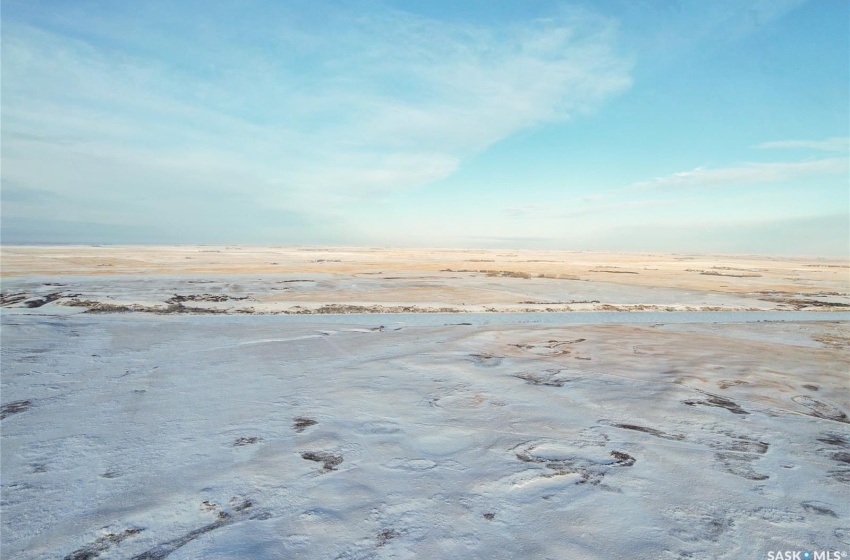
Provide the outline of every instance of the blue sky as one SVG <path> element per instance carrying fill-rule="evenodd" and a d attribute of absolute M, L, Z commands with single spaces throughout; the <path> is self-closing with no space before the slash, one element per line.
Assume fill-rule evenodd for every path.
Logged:
<path fill-rule="evenodd" d="M 842 0 L 592 1 L 568 3 L 539 0 L 443 2 L 382 1 L 114 2 L 6 0 L 2 5 L 2 242 L 331 244 L 397 246 L 557 248 L 563 249 L 837 255 L 850 254 L 850 190 L 848 186 L 848 137 L 850 133 L 850 4 Z"/>

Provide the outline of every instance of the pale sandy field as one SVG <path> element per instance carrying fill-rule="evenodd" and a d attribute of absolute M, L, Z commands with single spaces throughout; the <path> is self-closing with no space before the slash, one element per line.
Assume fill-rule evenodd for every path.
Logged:
<path fill-rule="evenodd" d="M 4 305 L 17 307 L 30 298 L 56 294 L 51 306 L 83 301 L 163 310 L 170 303 L 193 308 L 249 312 L 347 311 L 332 304 L 359 306 L 348 311 L 547 311 L 634 310 L 850 310 L 850 263 L 839 259 L 521 251 L 276 247 L 180 247 L 1 247 L 0 252 Z M 100 297 L 103 289 L 111 291 L 109 302 Z M 166 302 L 176 295 L 193 299 Z M 155 286 L 150 279 L 161 279 Z"/>

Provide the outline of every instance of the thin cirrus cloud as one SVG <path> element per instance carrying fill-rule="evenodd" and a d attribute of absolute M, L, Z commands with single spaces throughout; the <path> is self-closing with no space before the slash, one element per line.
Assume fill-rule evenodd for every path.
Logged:
<path fill-rule="evenodd" d="M 116 37 L 111 29 L 126 27 L 122 21 L 96 20 L 83 32 L 59 32 L 55 27 L 16 22 L 4 23 L 4 129 L 10 133 L 4 149 L 4 178 L 24 187 L 72 194 L 79 200 L 111 200 L 116 206 L 146 188 L 152 196 L 143 203 L 144 217 L 122 206 L 120 221 L 142 223 L 161 206 L 212 193 L 235 194 L 258 205 L 315 214 L 356 199 L 424 185 L 452 175 L 467 158 L 522 129 L 595 109 L 602 100 L 630 88 L 631 61 L 615 52 L 616 28 L 604 18 L 578 14 L 499 27 L 443 22 L 395 11 L 349 18 L 334 16 L 325 28 L 259 27 L 251 41 L 264 46 L 259 50 L 232 42 L 219 46 L 220 36 L 229 32 L 221 18 L 207 22 L 204 33 L 152 38 L 132 26 L 125 37 Z M 192 64 L 165 61 L 159 52 L 192 52 Z M 78 209 L 80 217 L 101 222 L 106 218 L 92 206 Z M 91 36 L 110 42 L 111 49 L 101 48 Z M 203 213 L 182 219 L 204 220 Z"/>
<path fill-rule="evenodd" d="M 779 183 L 806 178 L 830 175 L 846 174 L 848 169 L 848 158 L 827 158 L 816 160 L 809 160 L 797 162 L 770 162 L 748 163 L 722 168 L 711 168 L 701 167 L 687 171 L 679 172 L 645 181 L 633 183 L 630 188 L 636 190 L 669 189 L 710 187 L 714 188 L 755 185 L 769 183 Z"/>
<path fill-rule="evenodd" d="M 847 175 L 849 167 L 846 156 L 789 162 L 770 162 L 744 163 L 723 167 L 713 168 L 701 167 L 632 183 L 624 187 L 611 189 L 593 194 L 545 204 L 518 205 L 505 208 L 502 213 L 513 218 L 530 218 L 543 219 L 572 218 L 609 213 L 626 209 L 650 208 L 673 204 L 680 199 L 680 192 L 762 185 L 780 185 L 801 180 L 811 180 Z M 824 150 L 837 151 L 843 138 L 831 138 L 823 141 L 768 142 L 757 147 L 791 148 L 820 146 Z M 651 199 L 633 199 L 645 192 L 667 193 Z"/>
<path fill-rule="evenodd" d="M 850 137 L 833 137 L 820 141 L 791 140 L 767 142 L 756 145 L 755 148 L 766 149 L 805 149 L 832 152 L 838 152 L 842 153 L 850 151 Z"/>

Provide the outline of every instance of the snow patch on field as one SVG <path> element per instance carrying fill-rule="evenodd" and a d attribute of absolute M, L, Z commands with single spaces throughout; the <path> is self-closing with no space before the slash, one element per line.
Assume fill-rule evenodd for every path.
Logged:
<path fill-rule="evenodd" d="M 848 421 L 846 322 L 674 325 L 510 323 L 463 325 L 447 320 L 424 322 L 412 316 L 274 320 L 251 317 L 24 316 L 2 315 L 2 544 L 4 557 L 17 558 L 541 558 L 764 558 L 769 550 L 847 550 L 850 531 L 850 425 Z"/>

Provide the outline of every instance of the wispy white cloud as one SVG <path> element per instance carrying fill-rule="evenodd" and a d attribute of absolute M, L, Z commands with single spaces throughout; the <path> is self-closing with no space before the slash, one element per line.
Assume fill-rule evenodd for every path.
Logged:
<path fill-rule="evenodd" d="M 599 102 L 630 87 L 630 61 L 615 52 L 616 28 L 607 20 L 582 13 L 496 28 L 432 20 L 398 11 L 334 14 L 325 21 L 280 17 L 276 26 L 259 25 L 250 41 L 227 41 L 232 19 L 217 15 L 180 35 L 130 26 L 110 15 L 86 18 L 87 28 L 58 33 L 58 25 L 39 27 L 15 21 L 4 21 L 4 176 L 24 186 L 68 194 L 80 201 L 78 215 L 90 221 L 131 223 L 149 220 L 152 211 L 199 197 L 243 198 L 261 206 L 317 213 L 317 208 L 342 208 L 348 201 L 428 184 L 453 174 L 467 158 L 522 129 L 595 109 Z M 140 191 L 147 193 L 143 217 L 132 203 L 138 201 Z"/>
<path fill-rule="evenodd" d="M 632 184 L 630 188 L 636 190 L 698 188 L 708 187 L 713 188 L 754 185 L 769 183 L 781 183 L 793 180 L 848 173 L 848 158 L 826 158 L 828 159 L 810 160 L 795 162 L 773 162 L 747 163 L 735 166 L 714 169 L 701 167 Z"/>
<path fill-rule="evenodd" d="M 559 214 L 560 217 L 567 218 L 575 218 L 600 214 L 612 213 L 624 210 L 628 211 L 642 209 L 654 208 L 672 205 L 680 201 L 679 200 L 670 198 L 657 198 L 649 199 L 623 200 L 606 204 L 595 204 L 590 206 L 570 209 Z"/>
<path fill-rule="evenodd" d="M 850 151 L 850 137 L 833 137 L 820 141 L 790 140 L 766 142 L 754 146 L 755 148 L 766 149 L 805 149 L 834 152 L 846 152 Z"/>
<path fill-rule="evenodd" d="M 512 217 L 539 217 L 553 214 L 552 213 L 552 205 L 534 204 L 527 204 L 523 205 L 511 206 L 503 209 L 503 213 Z"/>
<path fill-rule="evenodd" d="M 503 214 L 515 218 L 523 218 L 539 220 L 557 220 L 565 218 L 577 218 L 602 214 L 616 215 L 626 211 L 642 211 L 652 208 L 688 203 L 688 197 L 699 194 L 700 190 L 775 184 L 779 186 L 797 180 L 830 178 L 847 174 L 850 167 L 847 158 L 837 157 L 791 162 L 774 162 L 746 163 L 720 168 L 701 167 L 633 183 L 623 187 L 583 196 L 550 201 L 544 204 L 528 204 L 511 206 L 503 209 Z M 645 198 L 648 192 L 654 193 L 652 198 Z M 635 213 L 632 217 L 636 219 L 640 215 Z"/>

